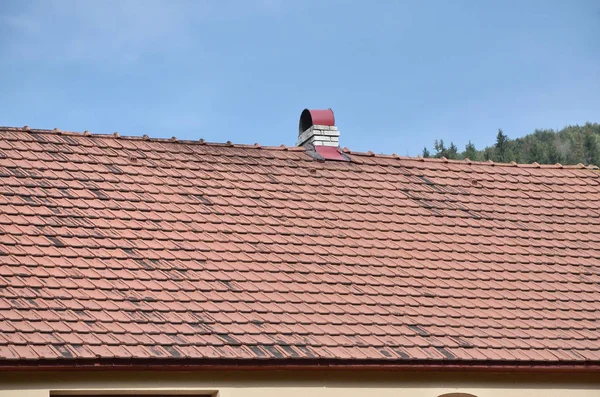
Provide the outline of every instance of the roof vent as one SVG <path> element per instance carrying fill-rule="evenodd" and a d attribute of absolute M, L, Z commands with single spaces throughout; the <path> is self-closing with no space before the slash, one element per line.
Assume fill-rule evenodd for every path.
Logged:
<path fill-rule="evenodd" d="M 335 124 L 334 112 L 330 109 L 320 110 L 313 110 L 305 109 L 301 114 L 299 122 L 299 133 L 297 146 L 303 146 L 310 144 L 317 146 L 324 146 L 339 147 L 339 136 L 340 134 Z"/>

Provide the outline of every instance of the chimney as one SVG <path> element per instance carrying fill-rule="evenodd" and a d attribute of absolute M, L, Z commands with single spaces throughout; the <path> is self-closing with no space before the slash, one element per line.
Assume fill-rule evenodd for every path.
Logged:
<path fill-rule="evenodd" d="M 314 110 L 304 109 L 300 116 L 299 125 L 299 133 L 297 146 L 304 146 L 308 145 L 338 147 L 340 134 L 335 124 L 334 112 L 330 109 L 320 110 Z"/>

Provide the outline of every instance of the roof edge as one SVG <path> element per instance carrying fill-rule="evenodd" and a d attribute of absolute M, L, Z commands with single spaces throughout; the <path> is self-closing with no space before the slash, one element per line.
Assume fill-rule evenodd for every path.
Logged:
<path fill-rule="evenodd" d="M 487 372 L 528 373 L 600 373 L 600 361 L 576 362 L 550 362 L 492 361 L 461 361 L 457 360 L 449 361 L 435 360 L 427 361 L 405 360 L 401 361 L 369 360 L 273 360 L 269 359 L 233 360 L 202 359 L 196 360 L 163 359 L 159 360 L 136 359 L 108 359 L 104 360 L 60 360 L 0 361 L 0 371 L 57 371 L 61 370 L 94 371 L 109 371 L 113 370 L 138 371 L 146 371 L 159 370 L 163 371 L 218 370 L 291 370 L 296 371 L 311 370 L 404 371 L 411 371 L 415 370 L 424 371 L 448 372 L 464 371 Z"/>
<path fill-rule="evenodd" d="M 116 132 L 109 134 L 91 133 L 88 131 L 80 132 L 64 131 L 56 128 L 52 130 L 48 129 L 35 129 L 28 126 L 20 127 L 0 126 L 0 131 L 49 134 L 63 136 L 73 136 L 89 138 L 103 138 L 168 143 L 233 147 L 237 148 L 294 151 L 305 151 L 304 147 L 280 145 L 281 146 L 263 146 L 257 143 L 253 144 L 238 144 L 228 141 L 224 143 L 220 142 L 207 142 L 203 139 L 195 140 L 180 140 L 176 137 L 168 138 L 152 138 L 147 135 L 137 136 L 123 136 Z M 532 168 L 571 169 L 585 169 L 598 170 L 599 166 L 579 164 L 575 165 L 549 164 L 542 164 L 534 163 L 530 164 L 520 163 L 495 163 L 492 161 L 473 161 L 469 159 L 459 160 L 448 159 L 444 157 L 440 158 L 424 158 L 421 156 L 414 157 L 408 156 L 400 156 L 395 153 L 391 154 L 376 154 L 371 151 L 365 152 L 353 151 L 346 147 L 341 150 L 341 153 L 354 156 L 384 158 L 396 158 L 401 160 L 405 160 L 438 163 L 447 163 L 492 166 L 509 167 Z"/>

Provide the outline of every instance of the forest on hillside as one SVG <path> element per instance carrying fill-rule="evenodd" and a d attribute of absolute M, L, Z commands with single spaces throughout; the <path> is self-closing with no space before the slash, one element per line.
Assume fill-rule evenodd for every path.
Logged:
<path fill-rule="evenodd" d="M 568 126 L 558 131 L 550 129 L 538 130 L 521 138 L 511 139 L 499 128 L 495 144 L 479 150 L 469 141 L 464 151 L 460 151 L 454 143 L 447 146 L 442 139 L 435 140 L 432 151 L 425 147 L 422 154 L 423 157 L 431 157 L 453 159 L 463 159 L 467 158 L 474 161 L 485 161 L 527 163 L 551 164 L 560 163 L 564 165 L 571 164 L 600 165 L 600 123 L 587 123 L 582 126 Z"/>

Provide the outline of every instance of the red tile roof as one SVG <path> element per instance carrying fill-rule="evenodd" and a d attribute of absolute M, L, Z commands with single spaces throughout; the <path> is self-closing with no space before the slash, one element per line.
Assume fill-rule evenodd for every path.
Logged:
<path fill-rule="evenodd" d="M 78 362 L 127 359 L 154 360 L 272 360 L 276 362 L 335 360 L 350 362 L 600 363 L 600 172 L 582 167 L 516 165 L 435 160 L 345 152 L 346 161 L 320 161 L 302 148 L 267 147 L 69 133 L 0 127 L 0 363 Z"/>

